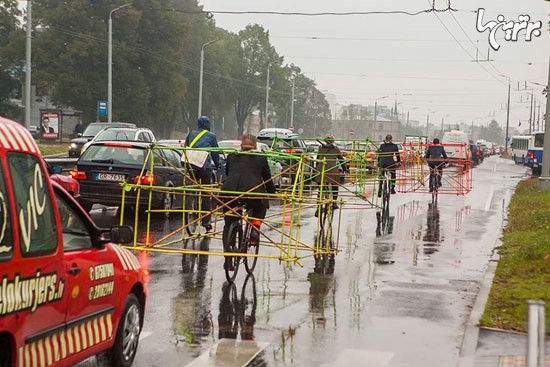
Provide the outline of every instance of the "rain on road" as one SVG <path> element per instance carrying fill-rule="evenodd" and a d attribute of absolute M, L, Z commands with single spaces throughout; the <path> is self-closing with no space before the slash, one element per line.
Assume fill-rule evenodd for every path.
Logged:
<path fill-rule="evenodd" d="M 473 170 L 473 190 L 465 196 L 441 195 L 437 206 L 432 206 L 427 194 L 398 194 L 391 197 L 390 224 L 377 235 L 376 210 L 344 209 L 338 256 L 317 260 L 311 257 L 302 260 L 302 266 L 280 264 L 277 260 L 260 259 L 252 277 L 246 277 L 244 269 L 239 271 L 234 286 L 226 284 L 221 257 L 165 254 L 144 252 L 136 254 L 149 272 L 149 295 L 141 339 L 134 366 L 183 366 L 194 361 L 222 338 L 251 340 L 266 347 L 251 365 L 258 366 L 344 366 L 367 365 L 398 367 L 413 366 L 454 366 L 457 362 L 466 320 L 505 220 L 505 212 L 515 185 L 527 174 L 525 168 L 493 156 Z M 301 239 L 312 244 L 315 228 L 312 209 L 302 213 Z M 186 246 L 215 251 L 222 250 L 218 240 L 187 241 Z M 113 210 L 93 210 L 93 216 L 102 226 L 116 220 Z M 155 221 L 154 226 L 159 233 L 165 233 L 181 225 L 177 219 Z M 95 364 L 93 358 L 78 366 Z"/>

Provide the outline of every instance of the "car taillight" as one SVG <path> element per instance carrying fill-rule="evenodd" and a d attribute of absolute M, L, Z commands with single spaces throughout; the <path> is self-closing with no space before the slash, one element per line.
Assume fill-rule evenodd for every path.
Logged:
<path fill-rule="evenodd" d="M 86 172 L 82 171 L 75 170 L 71 170 L 70 173 L 70 175 L 73 179 L 78 180 L 86 180 L 87 176 L 86 177 Z"/>
<path fill-rule="evenodd" d="M 155 176 L 148 173 L 146 175 L 140 176 L 135 176 L 133 180 L 134 184 L 150 185 L 154 185 L 156 183 L 156 179 Z"/>
<path fill-rule="evenodd" d="M 298 152 L 297 149 L 284 149 L 284 152 L 287 153 L 296 153 Z"/>
<path fill-rule="evenodd" d="M 534 154 L 532 152 L 528 152 L 528 155 L 529 159 L 533 159 L 534 158 Z"/>

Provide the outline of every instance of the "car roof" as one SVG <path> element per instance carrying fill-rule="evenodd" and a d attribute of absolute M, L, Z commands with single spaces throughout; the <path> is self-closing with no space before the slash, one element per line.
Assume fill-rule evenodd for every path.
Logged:
<path fill-rule="evenodd" d="M 267 138 L 271 138 L 275 137 L 280 138 L 294 138 L 299 137 L 299 134 L 293 132 L 292 130 L 280 128 L 267 128 L 259 131 L 257 137 L 258 139 Z"/>
<path fill-rule="evenodd" d="M 109 146 L 125 148 L 129 148 L 148 149 L 153 143 L 149 142 L 135 141 L 114 141 L 110 140 L 112 141 L 100 141 L 92 142 L 92 144 L 90 144 L 90 147 L 95 146 Z"/>

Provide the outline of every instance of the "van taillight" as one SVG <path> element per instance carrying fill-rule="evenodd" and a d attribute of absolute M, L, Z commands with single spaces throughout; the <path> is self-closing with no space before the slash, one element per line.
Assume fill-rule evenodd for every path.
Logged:
<path fill-rule="evenodd" d="M 70 175 L 73 179 L 78 180 L 86 180 L 87 176 L 86 177 L 86 172 L 82 171 L 75 170 L 71 170 L 70 173 Z"/>
<path fill-rule="evenodd" d="M 533 160 L 534 156 L 533 152 L 528 152 L 528 156 L 531 160 L 532 158 Z"/>
<path fill-rule="evenodd" d="M 134 184 L 150 185 L 154 185 L 156 183 L 156 179 L 154 175 L 146 174 L 147 175 L 139 176 L 135 176 L 133 180 Z"/>

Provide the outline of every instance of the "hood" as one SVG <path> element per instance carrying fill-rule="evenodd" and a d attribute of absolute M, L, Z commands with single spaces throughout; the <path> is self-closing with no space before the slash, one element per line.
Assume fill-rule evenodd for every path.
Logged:
<path fill-rule="evenodd" d="M 198 120 L 198 128 L 209 130 L 210 130 L 210 121 L 208 117 L 206 116 L 200 116 Z"/>

